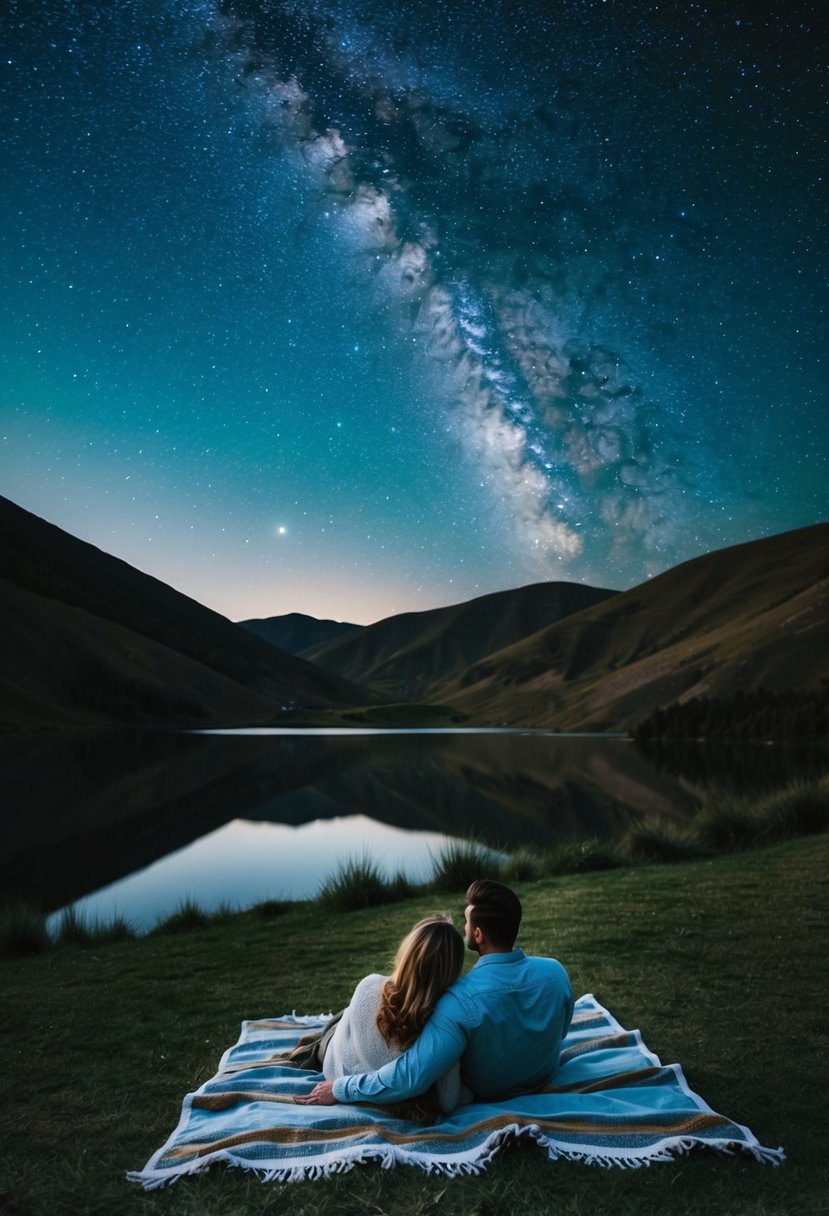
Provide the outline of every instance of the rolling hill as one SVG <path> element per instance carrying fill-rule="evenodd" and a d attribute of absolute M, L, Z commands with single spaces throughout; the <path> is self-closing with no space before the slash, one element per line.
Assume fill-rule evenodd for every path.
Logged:
<path fill-rule="evenodd" d="M 829 524 L 820 524 L 718 551 L 681 564 L 654 579 L 556 623 L 480 661 L 445 685 L 437 698 L 481 722 L 553 727 L 563 730 L 626 730 L 658 706 L 693 697 L 730 697 L 738 690 L 764 688 L 774 691 L 815 687 L 829 677 Z"/>
<path fill-rule="evenodd" d="M 658 707 L 694 697 L 719 698 L 761 688 L 776 692 L 819 687 L 829 676 L 829 524 L 821 524 L 704 555 L 622 593 L 563 583 L 544 583 L 488 595 L 449 607 L 388 618 L 368 627 L 349 627 L 339 636 L 294 655 L 0 497 L 0 730 L 119 724 L 172 726 L 242 725 L 271 723 L 286 707 L 320 710 L 404 702 L 434 702 L 466 716 L 466 723 L 550 727 L 560 730 L 627 731 Z M 292 616 L 276 619 L 297 644 L 305 637 L 327 636 L 337 623 Z"/>
<path fill-rule="evenodd" d="M 341 639 L 303 651 L 303 656 L 331 672 L 369 687 L 378 697 L 390 702 L 427 700 L 484 656 L 527 637 L 545 626 L 613 598 L 616 592 L 567 583 L 542 583 L 482 596 L 458 605 L 386 618 Z"/>
<path fill-rule="evenodd" d="M 238 624 L 269 643 L 291 654 L 297 654 L 313 647 L 325 645 L 340 638 L 361 630 L 365 626 L 330 620 L 322 620 L 300 613 L 291 613 L 277 616 L 242 620 Z"/>
<path fill-rule="evenodd" d="M 170 587 L 35 516 L 4 498 L 0 502 L 0 729 L 96 725 L 111 722 L 199 726 L 270 721 L 285 703 L 328 707 L 367 703 L 363 691 L 301 659 L 284 653 Z"/>

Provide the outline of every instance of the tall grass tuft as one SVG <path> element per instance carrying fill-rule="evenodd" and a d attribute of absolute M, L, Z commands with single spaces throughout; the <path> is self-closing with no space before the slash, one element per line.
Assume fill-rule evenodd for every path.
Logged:
<path fill-rule="evenodd" d="M 123 916 L 117 915 L 108 920 L 94 918 L 89 920 L 75 906 L 70 906 L 61 913 L 54 934 L 55 943 L 59 945 L 72 944 L 82 946 L 97 945 L 126 940 L 135 937 L 135 930 Z"/>
<path fill-rule="evenodd" d="M 538 851 L 529 846 L 521 846 L 505 858 L 501 865 L 500 872 L 500 879 L 506 883 L 515 882 L 535 881 L 544 875 L 544 858 Z"/>
<path fill-rule="evenodd" d="M 367 852 L 359 856 L 350 858 L 339 864 L 336 870 L 324 879 L 318 891 L 317 900 L 324 907 L 333 911 L 352 911 L 381 905 L 392 901 L 390 890 L 377 864 Z"/>
<path fill-rule="evenodd" d="M 88 945 L 92 940 L 92 930 L 83 913 L 79 912 L 74 906 L 68 906 L 60 915 L 54 934 L 55 943 L 62 945 L 70 944 L 79 945 Z"/>
<path fill-rule="evenodd" d="M 234 918 L 239 909 L 227 900 L 221 900 L 207 915 L 209 922 L 213 924 L 221 924 L 226 923 Z"/>
<path fill-rule="evenodd" d="M 556 876 L 617 868 L 625 863 L 620 851 L 613 842 L 596 838 L 592 838 L 585 840 L 569 840 L 560 842 L 545 854 L 543 861 L 545 875 Z"/>
<path fill-rule="evenodd" d="M 474 840 L 455 840 L 442 846 L 436 857 L 432 858 L 432 872 L 429 884 L 433 890 L 444 892 L 464 892 L 474 880 L 483 877 L 500 878 L 503 858 L 492 850 Z"/>
<path fill-rule="evenodd" d="M 252 910 L 257 916 L 265 920 L 280 916 L 290 910 L 293 905 L 290 901 L 269 899 L 260 902 L 255 905 Z"/>
<path fill-rule="evenodd" d="M 758 799 L 755 811 L 761 824 L 761 836 L 767 840 L 780 840 L 803 835 L 812 835 L 826 830 L 829 825 L 829 786 L 826 781 L 796 780 L 781 789 L 771 791 Z"/>
<path fill-rule="evenodd" d="M 619 851 L 625 859 L 636 862 L 674 862 L 697 859 L 703 850 L 686 832 L 669 823 L 642 818 L 633 820 L 621 837 L 618 842 Z"/>
<path fill-rule="evenodd" d="M 387 891 L 387 902 L 402 902 L 414 896 L 417 892 L 417 887 L 402 871 L 398 870 L 394 876 L 388 882 L 386 887 Z"/>
<path fill-rule="evenodd" d="M 51 941 L 46 924 L 46 915 L 35 901 L 18 899 L 8 901 L 0 907 L 0 957 L 8 958 L 21 957 L 41 953 L 49 948 Z"/>
<path fill-rule="evenodd" d="M 724 794 L 704 806 L 693 821 L 692 829 L 694 837 L 702 846 L 717 851 L 736 851 L 754 846 L 760 841 L 761 829 L 757 814 L 750 802 L 745 798 Z"/>
<path fill-rule="evenodd" d="M 95 941 L 102 943 L 118 942 L 133 939 L 137 936 L 134 926 L 123 915 L 117 914 L 110 919 L 95 926 Z"/>
<path fill-rule="evenodd" d="M 199 905 L 196 901 L 189 897 L 183 899 L 171 916 L 160 922 L 151 930 L 151 935 L 158 935 L 188 932 L 205 927 L 209 922 L 209 916 Z"/>

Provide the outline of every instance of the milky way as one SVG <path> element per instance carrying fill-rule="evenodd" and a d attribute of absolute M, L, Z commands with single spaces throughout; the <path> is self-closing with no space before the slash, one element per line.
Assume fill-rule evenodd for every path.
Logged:
<path fill-rule="evenodd" d="M 236 616 L 300 609 L 360 619 L 547 577 L 625 587 L 700 551 L 826 517 L 824 134 L 817 117 L 825 100 L 817 5 L 756 5 L 743 14 L 700 4 L 405 2 L 390 8 L 372 0 L 205 0 L 162 6 L 160 20 L 129 4 L 119 10 L 43 2 L 9 29 L 5 101 L 18 111 L 6 126 L 18 179 L 5 204 L 24 253 L 6 224 L 3 259 L 16 285 L 8 306 L 13 339 L 4 374 L 7 493 L 159 575 Z"/>

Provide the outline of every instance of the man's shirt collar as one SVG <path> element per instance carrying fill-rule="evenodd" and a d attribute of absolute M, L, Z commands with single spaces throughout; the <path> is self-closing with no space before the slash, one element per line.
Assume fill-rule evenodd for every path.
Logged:
<path fill-rule="evenodd" d="M 516 948 L 509 952 L 498 952 L 481 956 L 474 965 L 473 970 L 488 965 L 495 965 L 513 963 L 520 961 L 526 957 L 522 949 Z"/>

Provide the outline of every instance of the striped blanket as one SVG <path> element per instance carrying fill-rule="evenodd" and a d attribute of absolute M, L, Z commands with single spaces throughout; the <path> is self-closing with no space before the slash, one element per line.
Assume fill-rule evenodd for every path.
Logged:
<path fill-rule="evenodd" d="M 590 994 L 578 1000 L 572 1026 L 563 1044 L 561 1068 L 550 1090 L 498 1103 L 475 1103 L 459 1108 L 441 1122 L 426 1127 L 395 1118 L 374 1105 L 295 1106 L 293 1096 L 309 1092 L 322 1074 L 287 1068 L 274 1061 L 304 1033 L 325 1023 L 325 1017 L 286 1017 L 244 1022 L 239 1042 L 225 1053 L 216 1076 L 185 1098 L 179 1126 L 143 1169 L 127 1176 L 150 1190 L 220 1162 L 255 1171 L 265 1181 L 297 1181 L 350 1170 L 356 1163 L 374 1161 L 387 1168 L 401 1162 L 446 1175 L 479 1172 L 508 1138 L 525 1135 L 534 1139 L 549 1156 L 600 1165 L 639 1166 L 670 1159 L 700 1145 L 726 1152 L 742 1149 L 759 1160 L 779 1164 L 784 1150 L 763 1148 L 749 1129 L 717 1113 L 689 1088 L 679 1065 L 663 1065 L 643 1043 L 640 1031 L 627 1031 Z"/>

